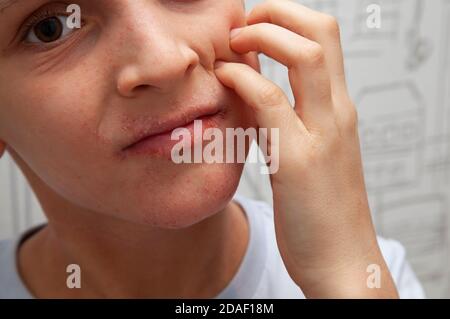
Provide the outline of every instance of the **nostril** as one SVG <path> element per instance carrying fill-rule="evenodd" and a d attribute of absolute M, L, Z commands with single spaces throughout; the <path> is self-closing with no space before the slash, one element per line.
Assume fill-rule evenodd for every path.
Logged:
<path fill-rule="evenodd" d="M 141 91 L 148 89 L 150 86 L 151 85 L 142 84 L 144 85 L 139 85 L 134 88 L 134 91 L 138 92 Z"/>
<path fill-rule="evenodd" d="M 193 72 L 196 67 L 196 65 L 194 64 L 190 64 L 187 69 L 186 72 L 186 74 L 189 74 Z"/>

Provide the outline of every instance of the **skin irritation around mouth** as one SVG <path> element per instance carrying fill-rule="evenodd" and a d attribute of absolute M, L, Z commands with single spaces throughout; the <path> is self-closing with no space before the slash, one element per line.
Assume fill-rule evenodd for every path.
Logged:
<path fill-rule="evenodd" d="M 134 155 L 147 155 L 158 158 L 162 158 L 172 162 L 172 158 L 170 152 L 168 154 L 166 145 L 156 148 L 145 148 L 139 149 L 140 143 L 145 143 L 148 127 L 157 127 L 163 124 L 163 122 L 158 120 L 149 122 L 148 117 L 141 117 L 131 120 L 129 116 L 124 116 L 122 131 L 128 133 L 131 131 L 135 132 L 135 136 L 143 136 L 143 138 L 135 143 L 124 148 L 122 154 L 121 159 L 124 160 L 130 156 L 130 149 Z M 218 112 L 211 114 L 199 117 L 193 120 L 191 115 L 183 114 L 179 117 L 184 119 L 185 124 L 180 127 L 189 129 L 191 141 L 185 141 L 188 145 L 185 147 L 191 147 L 191 154 L 194 154 L 194 145 L 202 143 L 202 148 L 208 141 L 203 138 L 204 131 L 210 128 L 221 128 L 221 123 L 226 117 L 227 107 L 221 107 Z M 167 135 L 171 135 L 174 130 L 179 127 L 175 127 L 157 134 L 149 135 L 150 138 L 167 138 Z M 202 133 L 193 131 L 194 123 L 199 123 L 193 121 L 201 121 Z M 183 141 L 180 139 L 171 139 L 170 139 L 173 143 L 168 142 L 175 145 Z M 136 132 L 136 128 L 138 128 L 137 134 Z M 138 149 L 133 148 L 137 146 Z"/>

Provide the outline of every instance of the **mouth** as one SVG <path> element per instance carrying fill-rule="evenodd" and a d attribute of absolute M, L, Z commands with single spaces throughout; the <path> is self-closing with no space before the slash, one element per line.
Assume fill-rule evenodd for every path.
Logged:
<path fill-rule="evenodd" d="M 225 106 L 219 106 L 212 103 L 207 105 L 198 105 L 184 109 L 186 110 L 173 115 L 167 116 L 163 118 L 156 118 L 140 119 L 131 125 L 136 132 L 129 143 L 122 150 L 127 154 L 153 154 L 170 153 L 171 148 L 178 142 L 171 139 L 172 133 L 175 129 L 182 128 L 187 128 L 192 134 L 194 125 L 194 121 L 201 120 L 203 125 L 203 131 L 207 128 L 218 126 L 220 120 L 224 118 L 226 110 Z"/>

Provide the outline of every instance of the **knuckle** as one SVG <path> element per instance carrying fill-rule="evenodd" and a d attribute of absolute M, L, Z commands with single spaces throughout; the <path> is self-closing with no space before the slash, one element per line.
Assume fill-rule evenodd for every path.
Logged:
<path fill-rule="evenodd" d="M 326 14 L 324 14 L 322 24 L 328 35 L 332 36 L 333 37 L 340 37 L 340 28 L 338 20 L 333 16 Z"/>
<path fill-rule="evenodd" d="M 305 49 L 303 55 L 305 55 L 307 61 L 311 66 L 315 67 L 323 65 L 325 61 L 325 57 L 323 48 L 317 43 L 310 43 Z"/>
<path fill-rule="evenodd" d="M 275 7 L 279 4 L 278 1 L 280 0 L 267 0 L 263 2 L 261 2 L 256 4 L 251 11 L 252 14 L 256 12 L 265 11 L 269 11 L 269 12 L 273 11 Z"/>
<path fill-rule="evenodd" d="M 261 105 L 267 107 L 276 106 L 281 105 L 284 101 L 285 98 L 284 93 L 279 87 L 274 84 L 270 83 L 266 83 L 260 87 L 259 92 L 259 100 Z"/>

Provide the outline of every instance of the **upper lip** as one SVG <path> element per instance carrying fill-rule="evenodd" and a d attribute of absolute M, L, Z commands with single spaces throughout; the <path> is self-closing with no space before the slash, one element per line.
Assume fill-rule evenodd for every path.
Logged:
<path fill-rule="evenodd" d="M 185 126 L 191 123 L 195 120 L 202 117 L 214 115 L 223 111 L 223 106 L 212 103 L 207 104 L 197 105 L 182 108 L 183 110 L 167 116 L 156 118 L 152 116 L 140 118 L 132 121 L 132 124 L 126 124 L 126 126 L 133 126 L 129 128 L 135 131 L 134 132 L 130 142 L 125 146 L 124 150 L 129 149 L 150 137 L 170 132 L 176 128 Z"/>

